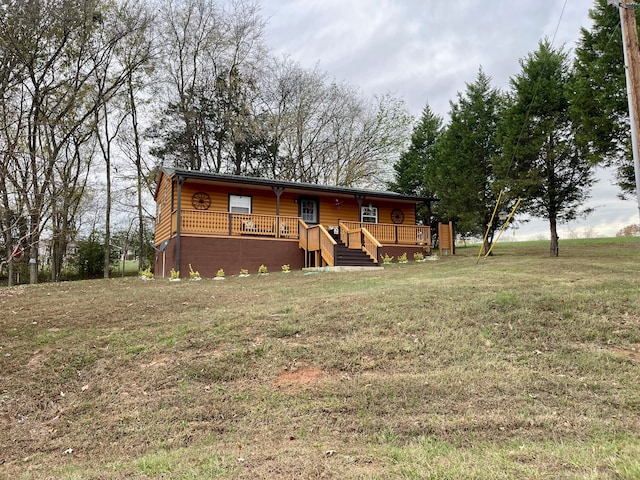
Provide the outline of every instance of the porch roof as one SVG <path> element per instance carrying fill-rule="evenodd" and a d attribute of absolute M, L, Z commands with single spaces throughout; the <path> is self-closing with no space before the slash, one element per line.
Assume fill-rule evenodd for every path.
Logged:
<path fill-rule="evenodd" d="M 439 200 L 436 197 L 430 196 L 421 197 L 417 196 L 405 195 L 389 191 L 382 191 L 336 186 L 321 185 L 264 178 L 197 171 L 167 168 L 163 168 L 163 172 L 170 177 L 182 177 L 186 179 L 194 179 L 204 181 L 219 183 L 248 185 L 270 187 L 278 187 L 293 190 L 309 192 L 311 191 L 315 192 L 328 194 L 362 196 L 369 198 L 379 198 L 418 203 L 426 203 Z"/>

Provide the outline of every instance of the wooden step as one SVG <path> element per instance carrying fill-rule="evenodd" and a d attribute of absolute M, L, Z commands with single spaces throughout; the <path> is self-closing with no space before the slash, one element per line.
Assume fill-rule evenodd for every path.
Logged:
<path fill-rule="evenodd" d="M 334 260 L 336 266 L 373 266 L 378 265 L 363 251 L 354 249 L 350 249 L 341 244 L 337 244 L 335 250 L 335 256 Z"/>

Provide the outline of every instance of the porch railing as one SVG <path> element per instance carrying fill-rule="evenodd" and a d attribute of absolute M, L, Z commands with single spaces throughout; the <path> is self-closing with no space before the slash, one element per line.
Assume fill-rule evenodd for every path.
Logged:
<path fill-rule="evenodd" d="M 330 266 L 335 265 L 335 241 L 323 225 L 309 226 L 298 217 L 239 213 L 235 212 L 213 212 L 197 210 L 182 210 L 180 232 L 184 235 L 239 236 L 251 236 L 290 239 L 297 239 L 301 248 L 305 250 L 306 255 L 316 255 L 315 264 L 319 265 L 321 261 Z M 374 261 L 379 262 L 378 251 L 384 245 L 431 245 L 430 227 L 426 226 L 400 225 L 344 221 L 339 221 L 341 241 L 348 247 L 365 251 Z"/>
<path fill-rule="evenodd" d="M 367 230 L 375 239 L 383 245 L 390 245 L 394 244 L 401 245 L 421 245 L 430 246 L 431 242 L 430 227 L 422 225 L 399 225 L 361 222 L 341 221 L 341 234 L 343 225 L 349 231 L 354 231 L 363 228 Z M 347 244 L 342 238 L 340 239 Z"/>
<path fill-rule="evenodd" d="M 320 266 L 319 258 L 323 259 L 326 265 L 331 266 L 335 266 L 335 247 L 336 243 L 327 230 L 321 225 L 308 226 L 303 220 L 299 219 L 299 229 L 300 233 L 299 240 L 299 246 L 305 251 L 305 255 L 316 254 L 316 266 Z M 308 256 L 305 260 L 305 266 L 308 266 Z"/>
<path fill-rule="evenodd" d="M 298 217 L 250 214 L 230 212 L 206 212 L 195 210 L 182 210 L 181 215 L 181 234 L 219 235 L 239 236 L 243 235 L 254 236 L 264 236 L 278 238 L 288 238 L 297 239 L 299 235 Z"/>

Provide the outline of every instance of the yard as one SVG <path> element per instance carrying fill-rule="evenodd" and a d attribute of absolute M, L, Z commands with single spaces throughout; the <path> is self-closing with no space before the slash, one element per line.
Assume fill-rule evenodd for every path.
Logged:
<path fill-rule="evenodd" d="M 274 272 L 242 278 L 229 271 L 225 281 L 170 282 L 164 278 L 146 282 L 131 277 L 0 289 L 0 477 L 22 479 L 228 478 L 491 479 L 527 478 L 640 479 L 640 238 L 563 240 L 560 258 L 549 258 L 547 242 L 497 244 L 494 257 L 476 263 L 476 248 L 460 248 L 455 256 L 422 263 L 392 264 L 382 271 L 337 273 Z"/>

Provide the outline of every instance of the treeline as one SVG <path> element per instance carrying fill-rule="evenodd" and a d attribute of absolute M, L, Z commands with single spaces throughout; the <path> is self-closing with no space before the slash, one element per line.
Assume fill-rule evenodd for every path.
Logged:
<path fill-rule="evenodd" d="M 438 195 L 437 215 L 456 221 L 460 231 L 487 236 L 487 247 L 501 221 L 490 221 L 497 193 L 503 191 L 506 211 L 521 197 L 519 212 L 549 219 L 553 255 L 558 255 L 556 224 L 585 213 L 583 206 L 593 180 L 593 166 L 602 162 L 617 165 L 622 193 L 634 190 L 618 10 L 603 0 L 595 0 L 593 30 L 584 30 L 573 62 L 565 49 L 545 40 L 522 63 L 507 92 L 497 91 L 483 72 L 451 104 L 450 121 L 446 124 L 427 107 L 415 126 L 408 150 L 412 121 L 402 102 L 388 95 L 367 99 L 354 86 L 336 82 L 317 69 L 304 68 L 289 58 L 272 56 L 264 42 L 265 23 L 257 0 L 0 0 L 0 274 L 6 270 L 11 283 L 16 265 L 27 269 L 32 284 L 42 272 L 42 240 L 47 240 L 47 276 L 60 280 L 65 259 L 81 232 L 103 248 L 103 276 L 109 276 L 114 249 L 139 252 L 139 269 L 148 255 L 154 215 L 150 198 L 158 165 L 331 185 L 368 187 L 383 185 L 396 172 L 391 188 L 405 193 Z"/>
<path fill-rule="evenodd" d="M 137 250 L 149 249 L 148 239 L 154 213 L 146 209 L 158 165 L 342 186 L 380 186 L 407 139 L 411 120 L 402 102 L 392 97 L 366 98 L 353 86 L 337 83 L 317 69 L 306 69 L 290 59 L 273 57 L 264 44 L 265 21 L 255 0 L 170 0 L 153 2 L 142 0 L 1 0 L 0 5 L 0 242 L 0 267 L 6 266 L 11 283 L 16 262 L 28 263 L 30 282 L 37 283 L 43 239 L 47 239 L 50 279 L 60 279 L 66 254 L 81 230 L 101 241 L 104 249 L 104 277 L 109 276 L 114 224 L 118 234 L 135 231 Z"/>
<path fill-rule="evenodd" d="M 476 79 L 451 101 L 450 118 L 448 124 L 427 105 L 413 131 L 410 147 L 394 166 L 396 176 L 389 188 L 402 193 L 437 196 L 440 200 L 436 205 L 438 215 L 456 222 L 457 232 L 485 238 L 484 251 L 489 252 L 494 238 L 518 203 L 513 220 L 525 213 L 549 222 L 551 257 L 559 254 L 557 225 L 590 213 L 585 204 L 595 179 L 594 170 L 597 165 L 615 166 L 621 196 L 635 193 L 634 169 L 631 147 L 619 11 L 605 0 L 597 0 L 590 14 L 594 22 L 591 30 L 583 29 L 572 60 L 565 46 L 555 46 L 548 38 L 540 41 L 538 48 L 520 61 L 521 71 L 511 77 L 509 90 L 502 91 L 493 87 L 490 78 L 480 69 Z M 496 215 L 497 198 L 501 200 L 497 207 L 507 218 Z"/>

